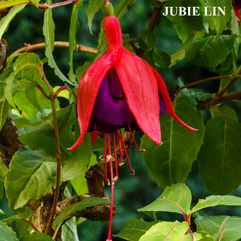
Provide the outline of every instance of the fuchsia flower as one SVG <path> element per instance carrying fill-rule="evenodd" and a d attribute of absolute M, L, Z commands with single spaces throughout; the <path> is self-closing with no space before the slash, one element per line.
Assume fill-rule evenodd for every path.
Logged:
<path fill-rule="evenodd" d="M 87 131 L 99 131 L 104 133 L 104 152 L 103 156 L 104 164 L 104 174 L 105 182 L 110 184 L 112 192 L 111 199 L 109 231 L 107 241 L 111 240 L 112 221 L 114 202 L 114 184 L 118 177 L 118 167 L 123 161 L 123 155 L 126 156 L 132 175 L 134 173 L 120 128 L 124 128 L 130 132 L 134 141 L 134 136 L 132 130 L 142 130 L 154 143 L 161 144 L 161 134 L 159 117 L 161 113 L 166 112 L 179 122 L 183 126 L 192 131 L 196 130 L 182 121 L 175 113 L 164 81 L 157 71 L 148 64 L 147 62 L 123 47 L 121 28 L 118 19 L 114 16 L 108 16 L 104 18 L 104 28 L 107 44 L 107 51 L 91 65 L 81 79 L 79 84 L 77 96 L 77 108 L 78 120 L 80 128 L 80 136 L 74 145 L 68 149 L 73 150 L 81 144 Z M 121 152 L 117 155 L 117 148 Z M 115 166 L 115 174 L 112 167 Z M 108 165 L 109 167 L 109 179 L 108 176 Z"/>
<path fill-rule="evenodd" d="M 241 0 L 232 0 L 232 2 L 235 14 L 238 19 L 241 20 L 241 16 L 240 12 L 241 6 Z"/>

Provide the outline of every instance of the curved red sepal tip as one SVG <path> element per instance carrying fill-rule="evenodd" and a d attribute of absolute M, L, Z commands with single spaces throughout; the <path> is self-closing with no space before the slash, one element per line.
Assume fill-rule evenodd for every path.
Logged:
<path fill-rule="evenodd" d="M 95 61 L 89 68 L 83 76 L 80 81 L 77 94 L 77 109 L 78 121 L 80 129 L 80 135 L 76 142 L 67 150 L 73 150 L 79 146 L 82 142 L 85 134 L 88 128 L 93 109 L 98 92 L 102 81 L 109 70 L 113 64 L 113 55 L 111 52 L 107 52 Z"/>
<path fill-rule="evenodd" d="M 115 63 L 115 69 L 117 73 L 124 91 L 125 95 L 129 108 L 137 123 L 140 129 L 153 141 L 158 144 L 162 143 L 161 142 L 161 134 L 159 116 L 159 107 L 158 86 L 154 75 L 149 64 L 142 59 L 126 49 L 122 49 L 122 57 L 119 61 Z"/>
<path fill-rule="evenodd" d="M 165 103 L 167 113 L 170 115 L 177 121 L 186 128 L 191 131 L 198 131 L 198 129 L 192 127 L 187 124 L 178 117 L 174 110 L 171 99 L 170 98 L 167 88 L 163 79 L 159 73 L 153 68 L 152 69 L 154 74 L 156 78 L 159 88 L 159 90 L 163 99 Z"/>

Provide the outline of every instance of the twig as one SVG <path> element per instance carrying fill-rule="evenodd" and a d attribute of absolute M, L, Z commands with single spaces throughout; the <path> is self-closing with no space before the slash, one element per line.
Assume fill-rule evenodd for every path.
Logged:
<path fill-rule="evenodd" d="M 68 86 L 66 85 L 62 86 L 60 86 L 56 91 L 54 95 L 55 98 L 58 96 L 61 91 L 68 90 Z"/>
<path fill-rule="evenodd" d="M 226 95 L 222 96 L 218 98 L 214 98 L 205 102 L 203 102 L 198 105 L 198 109 L 202 110 L 210 108 L 210 107 L 223 102 L 237 99 L 241 99 L 241 91 L 239 91 Z"/>
<path fill-rule="evenodd" d="M 219 76 L 210 77 L 195 81 L 187 84 L 178 88 L 175 92 L 175 94 L 180 93 L 178 92 L 185 88 L 189 88 L 197 85 L 211 81 L 216 80 L 231 78 L 234 76 L 230 74 L 229 75 L 225 75 Z M 238 76 L 241 77 L 241 75 Z"/>
<path fill-rule="evenodd" d="M 163 3 L 161 2 L 156 2 L 154 11 L 153 12 L 149 22 L 147 30 L 148 32 L 152 32 L 157 24 L 157 22 L 159 18 L 161 11 L 161 7 L 162 9 Z"/>
<path fill-rule="evenodd" d="M 215 97 L 217 98 L 222 96 L 226 91 L 227 90 L 233 85 L 240 76 L 241 68 L 241 66 L 239 66 L 239 67 L 235 72 L 232 77 L 226 85 L 217 93 Z"/>
<path fill-rule="evenodd" d="M 44 90 L 38 83 L 36 86 L 37 90 L 38 88 L 42 94 L 45 98 L 50 99 L 49 97 Z"/>
<path fill-rule="evenodd" d="M 54 8 L 67 5 L 71 4 L 75 2 L 75 0 L 65 0 L 65 1 L 54 3 L 53 4 L 41 3 L 38 5 L 38 8 L 44 10 L 51 8 Z"/>
<path fill-rule="evenodd" d="M 55 145 L 56 165 L 56 186 L 54 194 L 52 206 L 50 215 L 47 224 L 45 231 L 46 233 L 50 233 L 52 223 L 55 215 L 59 197 L 60 192 L 61 176 L 61 156 L 60 141 L 58 125 L 57 120 L 57 116 L 55 102 L 55 96 L 54 91 L 52 87 L 46 77 L 43 70 L 42 64 L 39 68 L 39 70 L 42 75 L 42 77 L 46 84 L 50 93 L 48 97 L 48 100 L 49 98 L 51 103 L 52 117 L 52 122 L 54 134 Z"/>
<path fill-rule="evenodd" d="M 45 48 L 45 43 L 38 43 L 36 44 L 25 44 L 25 46 L 19 49 L 12 53 L 12 55 L 18 54 L 19 53 L 32 51 Z M 83 45 L 76 45 L 76 51 L 81 52 L 86 52 L 96 54 L 98 50 L 94 48 Z M 69 42 L 59 41 L 55 41 L 54 43 L 54 47 L 67 48 L 69 47 Z"/>
<path fill-rule="evenodd" d="M 32 229 L 36 232 L 40 232 L 36 226 L 31 222 L 28 220 L 24 219 L 24 222 L 30 225 Z"/>

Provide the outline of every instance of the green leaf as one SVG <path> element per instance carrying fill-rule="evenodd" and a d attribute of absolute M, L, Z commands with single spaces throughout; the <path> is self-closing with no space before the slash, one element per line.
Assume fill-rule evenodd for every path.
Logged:
<path fill-rule="evenodd" d="M 149 138 L 145 136 L 142 138 L 141 145 L 145 150 L 143 156 L 145 163 L 152 178 L 162 187 L 164 187 L 173 183 L 183 182 L 187 176 L 191 169 L 192 163 L 195 159 L 197 155 L 201 145 L 203 137 L 203 131 L 204 127 L 201 113 L 197 111 L 195 106 L 189 98 L 183 97 L 177 99 L 174 105 L 175 110 L 181 119 L 190 125 L 200 130 L 196 132 L 191 132 L 175 121 L 174 119 L 167 115 L 161 115 L 161 121 L 162 137 L 163 145 L 155 145 Z"/>
<path fill-rule="evenodd" d="M 46 84 L 43 80 L 39 70 L 41 63 L 39 56 L 33 53 L 23 53 L 18 56 L 15 61 L 12 67 L 12 73 L 6 77 L 5 81 L 5 85 L 4 94 L 10 105 L 16 109 L 17 111 L 21 111 L 21 115 L 30 119 L 35 119 L 38 112 L 41 112 L 41 115 L 44 115 L 44 109 L 50 108 L 50 101 L 45 98 L 42 94 L 36 87 L 37 84 L 41 86 L 44 91 L 48 94 Z"/>
<path fill-rule="evenodd" d="M 160 222 L 152 226 L 139 240 L 140 241 L 166 241 L 180 241 L 185 240 L 185 235 L 189 227 L 188 223 L 184 222 L 181 223 L 176 221 L 177 222 Z"/>
<path fill-rule="evenodd" d="M 0 222 L 0 241 L 19 241 L 19 240 L 16 235 L 16 234 L 8 225 L 1 221 Z"/>
<path fill-rule="evenodd" d="M 135 0 L 120 0 L 122 1 L 118 1 L 118 3 L 116 5 L 114 9 L 115 15 L 116 16 L 119 18 L 121 18 L 125 15 L 128 10 L 129 7 L 133 5 L 135 5 L 133 4 L 137 1 Z"/>
<path fill-rule="evenodd" d="M 94 16 L 100 9 L 103 5 L 104 4 L 104 0 L 89 0 L 89 4 L 87 10 L 88 24 L 91 34 L 92 32 L 92 23 Z"/>
<path fill-rule="evenodd" d="M 9 12 L 6 16 L 1 19 L 0 24 L 0 39 L 1 39 L 5 31 L 7 30 L 10 23 L 14 18 L 18 12 L 19 12 L 27 5 L 23 4 L 25 5 L 14 6 L 16 7 L 11 8 Z M 0 4 L 0 8 L 1 10 L 1 6 Z"/>
<path fill-rule="evenodd" d="M 53 130 L 51 120 L 47 120 L 43 122 L 42 122 L 38 125 L 31 127 L 25 128 L 25 129 L 21 135 L 20 133 L 19 139 L 23 144 L 28 145 L 31 149 L 36 150 L 40 149 L 42 150 L 50 156 L 54 157 L 55 153 L 55 146 Z"/>
<path fill-rule="evenodd" d="M 64 223 L 64 225 L 62 225 L 61 234 L 61 241 L 79 241 L 78 234 L 77 226 L 76 222 L 76 218 L 75 217 L 71 219 Z"/>
<path fill-rule="evenodd" d="M 57 65 L 53 56 L 54 42 L 54 37 L 55 25 L 53 19 L 52 13 L 52 9 L 47 9 L 46 11 L 45 9 L 44 17 L 43 32 L 45 40 L 46 47 L 45 50 L 45 54 L 48 59 L 48 63 L 51 68 L 53 68 L 55 73 L 62 81 L 72 85 L 73 83 L 69 80 L 66 78 Z"/>
<path fill-rule="evenodd" d="M 214 30 L 217 34 L 221 34 L 227 27 L 227 25 L 230 20 L 231 16 L 230 14 L 232 10 L 232 3 L 231 1 L 221 0 L 198 0 L 201 4 L 201 15 L 203 19 L 204 25 L 205 28 L 208 33 L 209 29 Z M 221 14 L 218 14 L 218 10 L 217 7 L 220 7 L 225 8 L 225 15 Z M 215 8 L 217 12 L 215 15 L 211 14 L 211 13 L 214 9 L 212 8 Z M 204 12 L 204 7 L 207 7 L 206 14 Z M 207 16 L 210 15 L 212 16 Z"/>
<path fill-rule="evenodd" d="M 152 55 L 153 56 L 153 60 L 156 66 L 161 69 L 167 69 L 170 64 L 171 64 L 171 59 L 169 55 L 167 53 L 159 51 L 159 50 L 155 48 Z"/>
<path fill-rule="evenodd" d="M 52 123 L 52 115 L 50 114 L 46 120 L 36 124 L 32 126 L 30 125 L 22 131 L 19 138 L 21 142 L 27 145 L 32 149 L 40 149 L 45 151 L 49 155 L 55 157 L 55 143 L 53 130 Z M 61 150 L 62 154 L 65 160 L 67 161 L 69 157 L 77 152 L 77 150 L 73 152 L 68 151 L 67 148 L 73 143 L 75 139 L 72 134 L 72 130 L 73 126 L 76 122 L 76 118 L 75 109 L 73 104 L 61 109 L 57 111 L 57 119 L 60 137 L 61 143 L 60 142 Z"/>
<path fill-rule="evenodd" d="M 55 181 L 55 167 L 56 165 L 54 159 L 48 156 L 42 151 L 34 151 L 30 149 L 26 148 L 18 151 L 13 157 L 9 167 L 9 171 L 6 176 L 5 183 L 6 193 L 10 206 L 15 209 L 22 207 L 30 200 L 32 199 L 36 200 L 42 197 L 49 191 L 50 187 L 54 185 Z"/>
<path fill-rule="evenodd" d="M 191 199 L 192 199 L 190 190 L 189 189 L 185 184 L 173 184 L 172 186 L 168 187 L 166 187 L 161 195 L 155 201 L 148 205 L 140 209 L 138 209 L 138 211 L 147 212 L 158 212 L 156 211 L 165 212 L 169 212 L 182 214 L 187 214 L 190 209 L 191 203 Z"/>
<path fill-rule="evenodd" d="M 7 101 L 5 100 L 1 102 L 0 103 L 0 132 L 3 127 L 5 123 L 9 113 L 9 105 Z"/>
<path fill-rule="evenodd" d="M 30 234 L 21 239 L 21 241 L 53 241 L 53 240 L 49 235 L 42 233 L 37 232 Z"/>
<path fill-rule="evenodd" d="M 241 217 L 220 216 L 198 216 L 195 220 L 195 225 L 196 223 L 198 232 L 205 233 L 209 235 L 214 239 L 212 240 L 225 241 L 236 241 L 241 239 L 241 234 L 240 230 L 241 222 Z"/>
<path fill-rule="evenodd" d="M 203 28 L 202 20 L 201 16 L 174 16 L 170 16 L 170 15 L 166 17 L 174 24 L 174 27 L 182 43 L 187 43 L 193 39 L 198 31 L 201 31 Z M 166 9 L 164 8 L 175 7 L 193 7 L 199 5 L 198 1 L 189 0 L 171 0 L 166 2 L 163 9 L 164 10 Z"/>
<path fill-rule="evenodd" d="M 186 60 L 192 63 L 203 66 L 204 67 L 211 71 L 215 71 L 228 57 L 233 51 L 233 46 L 236 36 L 232 35 L 221 35 L 219 36 L 210 36 L 205 38 L 201 38 L 188 44 L 186 48 Z"/>
<path fill-rule="evenodd" d="M 85 173 L 87 172 L 91 158 L 91 147 L 90 138 L 86 137 L 84 141 L 82 143 L 76 150 L 71 153 L 71 156 L 68 157 L 64 163 L 62 173 L 62 181 L 66 181 L 71 180 L 81 175 L 81 176 L 85 177 Z"/>
<path fill-rule="evenodd" d="M 205 134 L 204 141 L 198 157 L 200 168 L 200 172 L 206 186 L 211 192 L 221 194 L 229 193 L 241 184 L 241 175 L 240 177 L 241 168 L 240 161 L 241 151 L 239 143 L 241 143 L 241 124 L 237 121 L 230 119 L 226 118 L 222 115 L 211 119 L 207 122 Z"/>
<path fill-rule="evenodd" d="M 79 202 L 73 204 L 69 206 L 57 216 L 52 225 L 53 229 L 55 229 L 64 222 L 64 221 L 69 219 L 74 216 L 76 212 L 81 211 L 89 207 L 100 205 L 107 205 L 109 204 L 109 200 L 105 198 L 89 197 L 85 197 L 87 198 L 84 198 Z"/>
<path fill-rule="evenodd" d="M 73 5 L 71 17 L 70 23 L 69 36 L 69 74 L 68 74 L 70 81 L 74 83 L 76 82 L 76 78 L 73 69 L 73 57 L 74 51 L 76 47 L 76 33 L 79 26 L 78 17 L 78 12 L 83 2 L 83 0 L 79 0 Z"/>
<path fill-rule="evenodd" d="M 213 196 L 209 196 L 205 199 L 200 199 L 196 205 L 192 208 L 191 212 L 193 213 L 205 208 L 213 207 L 218 206 L 241 206 L 241 198 L 236 196 L 226 195 L 211 195 Z"/>
<path fill-rule="evenodd" d="M 118 234 L 114 235 L 114 237 L 118 237 L 125 240 L 130 241 L 139 241 L 140 237 L 157 222 L 147 222 L 142 219 L 134 219 L 129 221 L 128 221 L 123 228 Z"/>

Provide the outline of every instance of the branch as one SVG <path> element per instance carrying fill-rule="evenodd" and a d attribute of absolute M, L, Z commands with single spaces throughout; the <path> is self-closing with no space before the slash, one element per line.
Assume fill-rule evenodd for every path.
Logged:
<path fill-rule="evenodd" d="M 240 75 L 239 75 L 241 71 L 241 66 L 239 66 L 239 67 L 235 72 L 232 77 L 226 85 L 217 93 L 215 97 L 218 98 L 216 97 L 221 97 L 226 91 L 227 90 L 239 79 Z"/>
<path fill-rule="evenodd" d="M 62 169 L 61 160 L 61 156 L 60 141 L 58 125 L 57 120 L 57 116 L 55 102 L 55 97 L 54 91 L 52 87 L 46 77 L 43 70 L 43 66 L 39 66 L 39 70 L 42 75 L 42 77 L 46 84 L 50 93 L 48 97 L 51 103 L 52 117 L 52 122 L 54 134 L 55 146 L 56 166 L 56 185 L 54 194 L 53 201 L 50 214 L 45 231 L 45 232 L 49 234 L 50 233 L 53 220 L 56 213 L 57 206 L 60 193 L 61 175 L 61 167 Z"/>
<path fill-rule="evenodd" d="M 241 91 L 238 91 L 227 95 L 216 98 L 213 98 L 210 100 L 203 102 L 198 105 L 198 109 L 200 110 L 209 109 L 210 107 L 223 102 L 237 99 L 241 99 Z"/>
<path fill-rule="evenodd" d="M 175 90 L 175 94 L 176 96 L 179 92 L 180 91 L 185 88 L 190 88 L 197 85 L 211 81 L 224 79 L 231 78 L 234 76 L 231 74 L 228 75 L 217 76 L 211 77 L 210 77 L 199 80 L 192 82 L 180 87 Z M 241 75 L 237 75 L 240 77 L 241 77 Z"/>
<path fill-rule="evenodd" d="M 75 0 L 65 0 L 65 1 L 54 3 L 53 4 L 41 3 L 38 5 L 38 8 L 44 10 L 52 8 L 54 8 L 67 5 L 71 4 L 75 2 Z"/>
<path fill-rule="evenodd" d="M 25 46 L 19 49 L 12 53 L 12 55 L 18 54 L 19 53 L 32 51 L 45 48 L 45 43 L 38 43 L 36 44 L 25 44 Z M 99 51 L 97 49 L 83 45 L 76 45 L 76 51 L 81 52 L 86 52 L 94 54 L 95 54 Z M 69 46 L 69 42 L 59 41 L 55 41 L 54 43 L 54 47 L 64 48 L 68 48 Z"/>
<path fill-rule="evenodd" d="M 161 11 L 161 9 L 163 5 L 163 3 L 161 2 L 156 2 L 154 11 L 153 12 L 149 22 L 147 30 L 148 32 L 152 32 L 157 24 Z"/>

